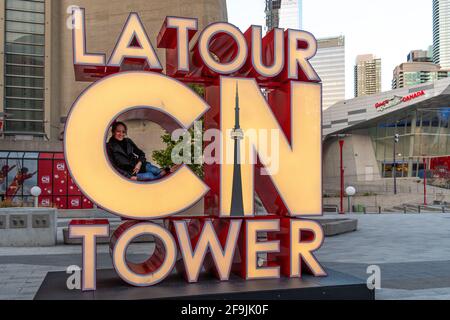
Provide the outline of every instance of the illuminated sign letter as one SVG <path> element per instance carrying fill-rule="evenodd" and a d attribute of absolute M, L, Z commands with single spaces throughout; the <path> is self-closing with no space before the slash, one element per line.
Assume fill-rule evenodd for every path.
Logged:
<path fill-rule="evenodd" d="M 82 238 L 83 252 L 82 282 L 82 290 L 85 291 L 96 290 L 96 237 L 109 237 L 109 224 L 108 220 L 79 221 L 73 220 L 69 226 L 69 238 L 75 239 L 76 238 Z"/>
<path fill-rule="evenodd" d="M 162 75 L 150 72 L 126 72 L 111 76 L 99 81 L 86 90 L 73 106 L 67 120 L 65 134 L 65 157 L 73 178 L 84 193 L 99 206 L 118 215 L 139 220 L 145 220 L 166 217 L 182 211 L 197 203 L 210 189 L 185 165 L 166 178 L 152 183 L 139 183 L 126 179 L 113 169 L 106 154 L 106 138 L 112 121 L 125 112 L 134 108 L 144 108 L 155 109 L 171 116 L 186 130 L 210 108 L 203 100 L 189 88 L 177 81 Z"/>
<path fill-rule="evenodd" d="M 222 281 L 228 280 L 236 246 L 242 222 L 241 220 L 232 220 L 230 224 L 227 241 L 224 250 L 218 239 L 211 221 L 206 221 L 199 239 L 198 239 L 195 250 L 192 249 L 191 241 L 189 237 L 187 225 L 185 221 L 175 221 L 174 223 L 179 241 L 180 248 L 182 253 L 186 271 L 187 278 L 189 282 L 197 282 L 208 248 L 209 248 L 215 264 L 215 267 Z"/>
<path fill-rule="evenodd" d="M 274 32 L 274 51 L 273 55 L 275 60 L 271 66 L 265 66 L 263 59 L 264 53 L 263 49 L 262 32 L 262 27 L 258 26 L 252 26 L 252 57 L 253 65 L 257 73 L 268 78 L 275 77 L 280 74 L 284 67 L 284 30 L 276 28 L 271 32 Z"/>
<path fill-rule="evenodd" d="M 163 69 L 141 21 L 137 13 L 131 13 L 129 16 L 125 26 L 109 61 L 108 65 L 115 66 L 121 66 L 124 59 L 127 58 L 142 59 L 146 60 L 150 70 L 158 71 Z M 135 39 L 138 42 L 133 46 L 132 44 Z"/>
<path fill-rule="evenodd" d="M 245 64 L 248 54 L 248 49 L 247 44 L 243 35 L 237 27 L 227 23 L 216 23 L 207 27 L 201 34 L 199 42 L 199 49 L 201 57 L 207 66 L 214 71 L 223 74 L 230 74 L 236 72 Z M 212 40 L 216 35 L 224 33 L 230 36 L 234 41 L 237 48 L 235 56 L 229 63 L 222 63 L 214 58 L 209 49 Z"/>
<path fill-rule="evenodd" d="M 141 287 L 154 285 L 162 281 L 172 272 L 177 256 L 177 250 L 175 241 L 168 230 L 158 225 L 151 223 L 140 223 L 130 222 L 121 229 L 119 229 L 113 237 L 111 248 L 113 263 L 118 274 L 123 280 L 132 285 Z M 146 262 L 139 264 L 129 262 L 126 258 L 126 253 L 128 246 L 132 240 L 143 235 L 151 235 L 155 237 L 155 241 L 157 248 L 151 258 Z"/>
<path fill-rule="evenodd" d="M 291 258 L 290 277 L 301 277 L 301 261 L 303 261 L 308 267 L 314 276 L 326 276 L 326 273 L 320 265 L 312 253 L 317 250 L 322 246 L 324 239 L 323 230 L 319 223 L 313 221 L 299 220 L 291 220 Z M 310 241 L 302 241 L 300 236 L 303 231 L 310 231 L 313 235 L 313 239 Z"/>
<path fill-rule="evenodd" d="M 288 78 L 291 79 L 297 80 L 299 76 L 299 66 L 304 73 L 309 81 L 316 81 L 321 80 L 308 60 L 314 57 L 317 51 L 317 42 L 312 34 L 304 31 L 293 30 L 289 29 L 288 32 Z M 306 48 L 299 48 L 299 42 L 305 44 L 306 44 Z"/>
<path fill-rule="evenodd" d="M 105 55 L 101 54 L 90 54 L 86 52 L 86 37 L 85 14 L 85 10 L 80 8 L 75 8 L 72 10 L 73 28 L 73 43 L 74 65 L 105 65 L 106 61 Z"/>
<path fill-rule="evenodd" d="M 246 222 L 247 252 L 247 261 L 246 280 L 259 279 L 280 278 L 280 267 L 259 267 L 258 258 L 257 254 L 265 252 L 268 253 L 280 252 L 280 241 L 272 241 L 258 242 L 258 233 L 263 232 L 276 232 L 280 230 L 280 220 L 250 221 L 252 220 Z"/>
<path fill-rule="evenodd" d="M 291 103 L 291 143 L 288 141 L 255 80 L 248 79 L 237 79 L 221 77 L 221 126 L 224 131 L 234 127 L 235 119 L 235 92 L 237 83 L 239 87 L 240 109 L 240 126 L 245 134 L 252 132 L 258 137 L 241 143 L 241 149 L 247 152 L 241 151 L 242 188 L 243 194 L 244 212 L 246 216 L 252 216 L 254 211 L 254 176 L 255 166 L 250 161 L 257 156 L 252 153 L 255 151 L 265 166 L 266 173 L 271 179 L 291 216 L 322 215 L 322 194 L 321 141 L 322 137 L 321 104 L 321 84 L 297 82 L 292 81 L 290 85 L 290 94 L 286 98 L 286 104 Z M 221 166 L 221 217 L 229 217 L 231 213 L 233 174 L 234 164 L 227 162 Z M 273 130 L 280 133 L 275 139 L 280 140 L 275 146 L 275 150 L 269 146 L 265 147 L 255 141 L 263 140 L 258 136 Z M 233 148 L 223 148 L 224 159 L 233 159 Z M 224 133 L 222 145 L 226 146 L 232 143 L 232 137 Z M 244 159 L 244 155 L 251 159 Z M 278 162 L 268 166 L 272 162 Z"/>

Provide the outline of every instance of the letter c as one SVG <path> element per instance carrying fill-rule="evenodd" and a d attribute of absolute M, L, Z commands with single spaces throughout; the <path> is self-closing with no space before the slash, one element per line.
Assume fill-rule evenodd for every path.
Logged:
<path fill-rule="evenodd" d="M 150 72 L 124 72 L 103 79 L 90 86 L 78 99 L 72 107 L 66 124 L 64 144 L 66 161 L 72 177 L 86 196 L 99 206 L 120 216 L 140 220 L 146 220 L 167 217 L 187 209 L 201 199 L 210 189 L 185 165 L 168 177 L 152 183 L 137 183 L 122 177 L 111 165 L 106 152 L 106 135 L 113 120 L 128 110 L 135 108 L 151 108 L 167 114 L 176 120 L 186 130 L 210 108 L 204 101 L 189 88 L 177 81 L 162 75 Z"/>

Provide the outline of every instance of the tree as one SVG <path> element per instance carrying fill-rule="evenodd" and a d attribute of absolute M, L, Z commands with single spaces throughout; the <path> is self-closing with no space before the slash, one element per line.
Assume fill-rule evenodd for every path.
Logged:
<path fill-rule="evenodd" d="M 190 160 L 188 164 L 187 164 L 191 169 L 198 177 L 203 178 L 203 160 L 196 158 L 196 155 L 203 154 L 203 141 L 198 141 L 195 137 L 203 136 L 203 131 L 199 132 L 197 127 L 189 129 L 186 133 L 190 137 L 189 141 L 190 145 L 190 154 L 189 156 Z M 182 137 L 177 141 L 172 141 L 172 135 L 166 132 L 162 137 L 161 135 L 162 140 L 166 146 L 166 148 L 162 150 L 154 151 L 152 155 L 154 160 L 160 167 L 164 168 L 168 167 L 171 168 L 175 165 L 172 158 L 172 154 L 175 148 L 181 144 L 186 142 L 182 140 L 187 137 Z M 190 88 L 194 90 L 198 95 L 204 98 L 204 87 L 199 85 L 190 85 Z M 203 128 L 203 119 L 202 124 L 201 128 Z"/>

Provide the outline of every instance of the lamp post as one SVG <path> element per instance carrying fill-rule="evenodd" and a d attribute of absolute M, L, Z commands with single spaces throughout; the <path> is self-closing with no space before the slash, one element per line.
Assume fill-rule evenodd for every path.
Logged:
<path fill-rule="evenodd" d="M 427 203 L 427 187 L 426 189 L 427 183 L 427 160 L 424 156 L 423 160 L 424 164 L 424 204 L 426 207 Z"/>
<path fill-rule="evenodd" d="M 348 205 L 349 213 L 351 213 L 353 212 L 351 204 L 351 196 L 352 198 L 355 194 L 356 196 L 356 188 L 352 186 L 348 186 L 345 191 L 348 197 Z"/>
<path fill-rule="evenodd" d="M 36 186 L 35 186 L 31 188 L 30 192 L 31 194 L 34 198 L 34 207 L 37 208 L 39 207 L 39 199 L 38 201 L 40 194 L 41 196 L 42 191 L 40 187 Z"/>
<path fill-rule="evenodd" d="M 397 195 L 397 174 L 396 153 L 396 146 L 399 142 L 400 136 L 399 134 L 395 134 L 394 138 L 393 157 L 394 162 L 393 167 L 394 185 L 394 194 Z"/>
<path fill-rule="evenodd" d="M 344 175 L 343 156 L 343 149 L 345 141 L 342 138 L 340 141 L 339 139 L 340 151 L 340 214 L 345 214 L 344 205 Z"/>

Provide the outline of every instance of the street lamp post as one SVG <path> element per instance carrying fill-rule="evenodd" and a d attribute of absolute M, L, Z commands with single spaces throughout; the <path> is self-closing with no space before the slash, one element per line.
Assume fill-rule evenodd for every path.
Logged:
<path fill-rule="evenodd" d="M 343 149 L 345 141 L 342 138 L 339 142 L 340 148 L 340 214 L 345 214 L 344 205 L 344 175 L 343 156 Z"/>
<path fill-rule="evenodd" d="M 396 150 L 396 146 L 399 142 L 400 136 L 399 134 L 395 134 L 394 138 L 393 157 L 394 162 L 393 167 L 394 185 L 394 194 L 397 195 L 397 170 L 396 155 L 397 157 Z"/>
<path fill-rule="evenodd" d="M 427 203 L 427 187 L 426 189 L 427 183 L 427 160 L 424 156 L 423 162 L 424 160 L 424 204 L 426 207 Z"/>

